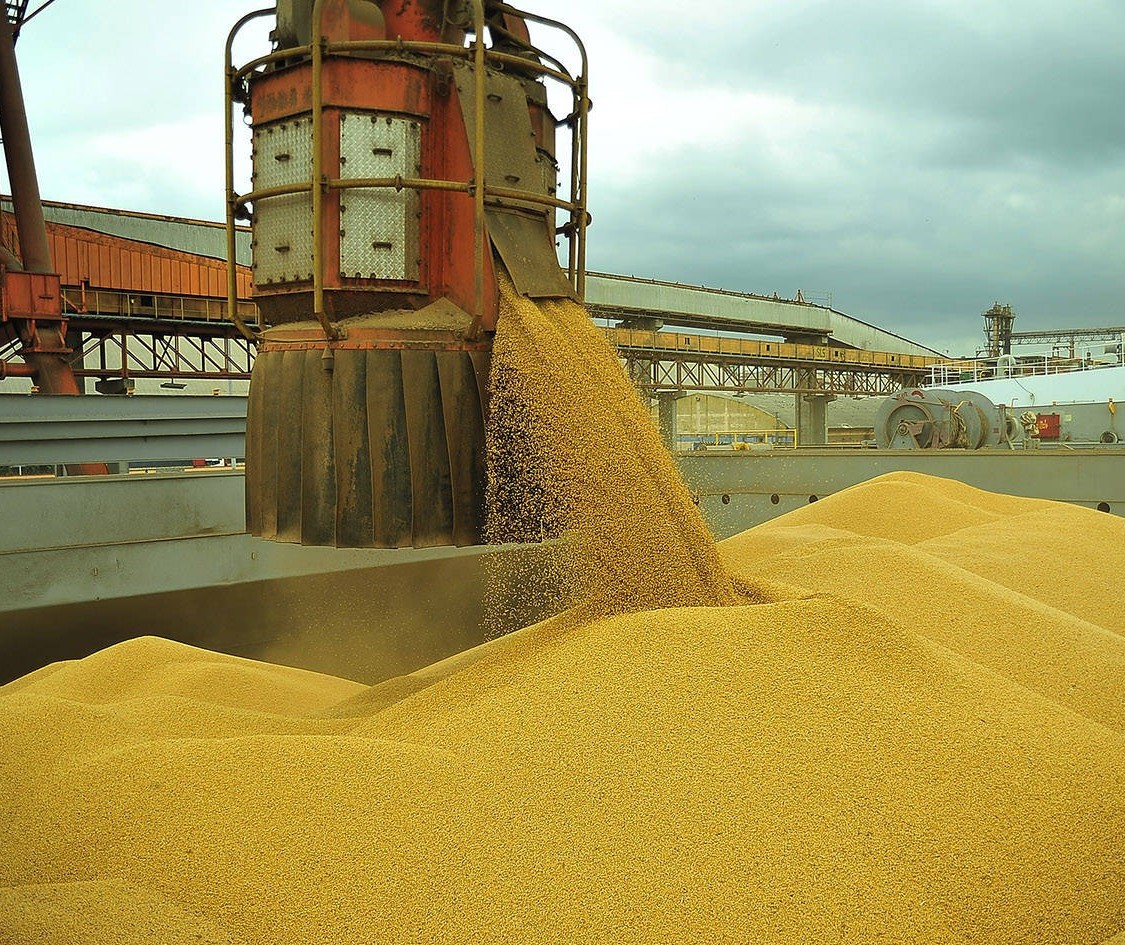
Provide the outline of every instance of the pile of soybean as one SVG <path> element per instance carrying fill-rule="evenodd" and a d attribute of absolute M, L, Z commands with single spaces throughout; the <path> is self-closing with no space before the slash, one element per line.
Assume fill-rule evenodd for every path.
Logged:
<path fill-rule="evenodd" d="M 0 838 L 0 941 L 70 943 L 486 942 L 1103 943 L 1125 929 L 1125 614 L 1118 580 L 1125 569 L 1125 521 L 1083 508 L 995 495 L 921 475 L 892 473 L 721 543 L 718 552 L 733 578 L 755 582 L 770 603 L 679 607 L 532 626 L 414 675 L 373 687 L 143 637 L 0 688 L 0 791 L 6 828 Z"/>

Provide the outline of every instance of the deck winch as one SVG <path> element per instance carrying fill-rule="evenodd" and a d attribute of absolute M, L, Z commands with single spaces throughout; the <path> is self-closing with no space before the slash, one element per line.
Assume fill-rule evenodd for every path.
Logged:
<path fill-rule="evenodd" d="M 505 270 L 520 293 L 532 298 L 581 297 L 584 289 L 586 58 L 578 37 L 564 25 L 490 0 L 283 0 L 277 6 L 272 52 L 238 68 L 231 63 L 233 41 L 245 24 L 274 10 L 248 14 L 233 29 L 227 43 L 228 106 L 243 105 L 252 129 L 253 190 L 240 196 L 233 189 L 233 128 L 228 136 L 228 249 L 233 273 L 235 220 L 248 217 L 252 226 L 254 296 L 263 326 L 250 389 L 246 466 L 248 531 L 269 539 L 351 547 L 470 545 L 481 541 L 484 487 L 484 447 L 491 341 L 498 314 L 498 275 Z M 583 63 L 578 77 L 532 43 L 528 21 L 565 32 L 576 44 Z M 557 193 L 556 127 L 570 130 L 569 183 L 564 199 Z M 572 108 L 560 121 L 547 108 L 547 80 L 568 89 Z M 559 234 L 569 239 L 568 263 L 560 267 L 556 247 Z"/>
<path fill-rule="evenodd" d="M 998 407 L 986 397 L 973 391 L 958 391 L 930 388 L 906 389 L 882 402 L 876 416 L 874 430 L 877 447 L 884 449 L 946 449 L 953 448 L 974 450 L 1005 445 L 1016 435 L 1015 425 L 1002 407 Z"/>

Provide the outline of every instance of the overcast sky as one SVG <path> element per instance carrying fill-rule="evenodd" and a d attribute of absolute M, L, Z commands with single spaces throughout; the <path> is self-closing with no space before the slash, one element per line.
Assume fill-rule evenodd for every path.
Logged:
<path fill-rule="evenodd" d="M 528 2 L 533 9 L 566 20 L 586 38 L 592 61 L 590 268 L 763 293 L 831 293 L 834 307 L 942 349 L 962 353 L 978 345 L 982 311 L 998 299 L 1014 305 L 1018 328 L 1125 323 L 1125 55 L 1125 3 L 1120 0 L 738 0 L 691 4 L 661 0 Z M 57 0 L 22 36 L 18 47 L 44 198 L 214 219 L 223 215 L 221 70 L 224 35 L 235 18 L 257 5 L 239 0 L 117 0 Z"/>

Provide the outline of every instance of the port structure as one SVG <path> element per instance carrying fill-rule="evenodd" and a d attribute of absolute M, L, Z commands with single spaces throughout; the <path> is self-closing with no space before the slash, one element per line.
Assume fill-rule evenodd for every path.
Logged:
<path fill-rule="evenodd" d="M 174 384 L 187 379 L 214 381 L 246 380 L 253 365 L 254 346 L 227 317 L 225 261 L 208 254 L 220 252 L 224 234 L 221 225 L 44 201 L 48 247 L 61 279 L 61 315 L 66 325 L 67 363 L 81 390 L 91 381 L 105 393 L 126 393 L 137 378 L 154 378 Z M 20 339 L 14 336 L 0 342 L 0 377 L 25 376 Z M 19 244 L 9 201 L 0 201 L 0 240 L 6 247 Z M 257 326 L 257 308 L 245 297 L 237 303 L 241 318 Z M 240 265 L 238 279 L 242 294 L 249 295 L 249 268 Z"/>
<path fill-rule="evenodd" d="M 105 391 L 125 392 L 136 379 L 232 381 L 249 380 L 256 348 L 226 316 L 227 295 L 224 227 L 217 223 L 43 201 L 48 237 L 60 276 L 74 375 L 82 382 L 98 382 Z M 691 390 L 733 393 L 772 392 L 836 395 L 884 394 L 918 384 L 939 358 L 924 348 L 835 313 L 805 303 L 591 272 L 588 277 L 591 314 L 611 324 L 606 329 L 634 380 L 645 394 Z M 262 329 L 257 308 L 250 298 L 250 268 L 238 265 L 237 305 L 241 320 L 255 331 Z M 17 343 L 0 347 L 0 377 L 20 375 Z M 615 327 L 643 316 L 651 324 L 690 326 L 690 332 Z M 897 345 L 899 350 L 866 350 L 843 343 L 840 337 L 861 329 L 870 336 L 847 338 L 854 343 Z M 239 228 L 236 255 L 241 263 L 248 262 L 249 232 Z M 14 223 L 5 201 L 0 229 L 6 242 L 11 240 Z M 752 306 L 754 314 L 736 321 L 733 306 Z"/>
<path fill-rule="evenodd" d="M 674 392 L 789 393 L 801 395 L 864 396 L 893 394 L 904 388 L 919 386 L 940 358 L 899 353 L 865 351 L 825 345 L 801 344 L 688 333 L 612 328 L 607 331 L 637 388 L 653 394 Z"/>

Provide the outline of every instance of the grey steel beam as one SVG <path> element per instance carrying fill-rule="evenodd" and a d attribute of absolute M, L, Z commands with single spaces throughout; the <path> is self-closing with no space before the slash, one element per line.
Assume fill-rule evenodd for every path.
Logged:
<path fill-rule="evenodd" d="M 679 468 L 717 537 L 726 537 L 884 473 L 910 471 L 958 481 L 992 492 L 1073 503 L 1125 516 L 1125 448 L 1013 450 L 908 450 L 818 449 L 683 453 L 676 455 Z"/>
<path fill-rule="evenodd" d="M 939 355 L 937 351 L 832 309 L 802 301 L 773 298 L 753 294 L 618 275 L 591 272 L 587 274 L 585 303 L 593 315 L 610 319 L 649 318 L 671 325 L 737 331 L 747 333 L 814 338 L 832 337 L 837 343 L 856 348 L 922 355 Z"/>
<path fill-rule="evenodd" d="M 1058 329 L 1035 331 L 1013 332 L 1010 337 L 1013 344 L 1062 344 L 1080 340 L 1091 342 L 1120 342 L 1125 335 L 1125 326 L 1119 327 Z"/>
<path fill-rule="evenodd" d="M 9 466 L 111 462 L 176 461 L 207 457 L 242 457 L 245 451 L 246 398 L 239 397 L 155 396 L 58 397 L 41 395 L 0 395 L 0 465 Z"/>

